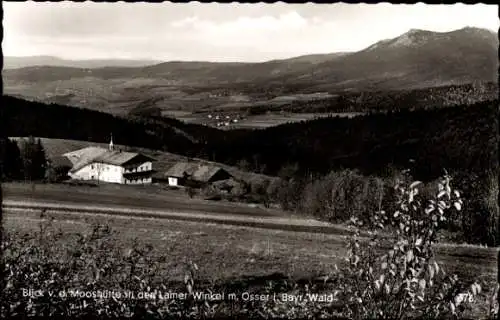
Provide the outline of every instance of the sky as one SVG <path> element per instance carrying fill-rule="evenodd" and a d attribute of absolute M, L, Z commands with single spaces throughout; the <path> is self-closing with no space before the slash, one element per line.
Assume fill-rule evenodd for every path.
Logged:
<path fill-rule="evenodd" d="M 161 3 L 150 3 L 38 2 L 3 2 L 4 16 L 4 39 L 2 45 L 4 56 L 23 56 L 48 55 L 68 59 L 136 59 L 200 61 L 240 61 L 255 62 L 292 57 L 307 54 L 359 51 L 380 40 L 397 37 L 410 29 L 420 29 L 443 32 L 459 29 L 467 26 L 485 28 L 495 31 L 499 29 L 498 6 L 481 4 L 429 5 L 420 3 L 415 5 L 371 4 L 288 4 L 284 3 L 268 4 L 203 4 L 194 2 L 177 4 L 165 2 Z"/>

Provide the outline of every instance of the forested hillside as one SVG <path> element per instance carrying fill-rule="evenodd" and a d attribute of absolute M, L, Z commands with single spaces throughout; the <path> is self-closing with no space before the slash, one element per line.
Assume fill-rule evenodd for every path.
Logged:
<path fill-rule="evenodd" d="M 167 149 L 173 152 L 187 154 L 194 149 L 196 142 L 192 137 L 178 129 L 174 124 L 183 125 L 180 121 L 172 120 L 173 124 L 159 123 L 153 120 L 147 121 L 135 118 L 127 119 L 118 117 L 105 113 L 80 108 L 70 107 L 54 104 L 46 104 L 28 101 L 4 95 L 1 110 L 2 126 L 8 136 L 33 136 L 80 140 L 96 142 L 108 142 L 111 132 L 119 144 L 157 149 Z"/>
<path fill-rule="evenodd" d="M 128 119 L 88 110 L 57 105 L 45 105 L 5 96 L 2 111 L 2 125 L 9 136 L 34 136 L 102 142 L 107 142 L 112 131 L 117 143 L 164 150 L 233 165 L 243 162 L 249 163 L 250 169 L 276 176 L 282 167 L 292 164 L 298 164 L 298 173 L 325 173 L 340 167 L 356 168 L 366 172 L 377 172 L 389 166 L 406 167 L 410 159 L 414 159 L 416 171 L 426 176 L 433 176 L 441 173 L 442 168 L 479 171 L 495 166 L 497 162 L 497 116 L 498 100 L 450 108 L 410 111 L 406 110 L 361 116 L 350 119 L 336 117 L 282 125 L 262 130 L 239 130 L 223 131 L 199 125 L 186 124 L 177 120 L 165 118 L 149 119 L 136 117 Z"/>

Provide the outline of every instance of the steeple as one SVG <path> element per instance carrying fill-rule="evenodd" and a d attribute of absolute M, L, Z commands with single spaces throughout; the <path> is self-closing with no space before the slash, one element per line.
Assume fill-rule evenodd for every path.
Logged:
<path fill-rule="evenodd" d="M 109 151 L 113 151 L 114 150 L 113 137 L 111 132 L 111 136 L 109 146 Z"/>

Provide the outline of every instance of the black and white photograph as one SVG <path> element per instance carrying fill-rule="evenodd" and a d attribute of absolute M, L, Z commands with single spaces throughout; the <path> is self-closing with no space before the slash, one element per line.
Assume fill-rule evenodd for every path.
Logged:
<path fill-rule="evenodd" d="M 499 6 L 487 4 L 292 3 L 54 2 L 3 2 L 2 78 L 3 90 L 0 112 L 0 202 L 2 267 L 0 281 L 0 319 L 272 319 L 497 319 L 499 315 L 500 264 L 499 147 Z"/>

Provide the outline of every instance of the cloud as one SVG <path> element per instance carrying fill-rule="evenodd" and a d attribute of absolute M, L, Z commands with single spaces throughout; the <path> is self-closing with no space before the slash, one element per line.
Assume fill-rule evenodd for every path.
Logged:
<path fill-rule="evenodd" d="M 170 25 L 175 28 L 182 28 L 195 29 L 198 31 L 203 31 L 209 33 L 238 34 L 241 32 L 253 32 L 274 31 L 281 30 L 286 31 L 304 27 L 308 25 L 308 21 L 295 11 L 280 14 L 278 17 L 267 15 L 256 17 L 243 16 L 231 20 L 219 22 L 207 19 L 201 19 L 197 16 L 189 17 L 174 21 Z"/>
<path fill-rule="evenodd" d="M 204 4 L 196 3 L 174 4 L 166 2 L 157 4 L 141 3 L 85 3 L 63 2 L 59 3 L 5 2 L 4 6 L 4 53 L 12 55 L 48 54 L 71 58 L 113 56 L 120 52 L 124 55 L 151 56 L 161 59 L 172 59 L 261 61 L 311 53 L 320 53 L 361 50 L 382 39 L 396 37 L 411 28 L 426 29 L 436 31 L 448 31 L 466 26 L 484 27 L 496 30 L 499 25 L 496 5 L 393 5 L 385 3 L 375 5 L 361 4 L 267 4 Z"/>
<path fill-rule="evenodd" d="M 315 35 L 322 34 L 329 31 L 332 27 L 332 23 L 328 22 L 316 17 L 306 18 L 296 11 L 289 11 L 276 15 L 244 16 L 237 17 L 228 20 L 218 21 L 203 19 L 197 16 L 189 17 L 173 21 L 170 25 L 176 29 L 177 34 L 182 35 L 186 41 L 188 38 L 192 41 L 205 45 L 218 46 L 226 48 L 253 48 L 255 50 L 265 50 L 268 52 L 285 52 L 291 49 L 294 53 L 299 45 L 303 48 L 305 46 L 309 47 L 314 46 L 307 38 L 314 41 Z"/>
<path fill-rule="evenodd" d="M 175 28 L 179 28 L 188 27 L 195 25 L 198 20 L 198 17 L 196 16 L 192 17 L 188 17 L 180 20 L 173 21 L 170 25 Z"/>

